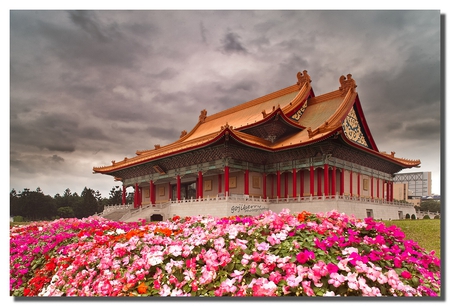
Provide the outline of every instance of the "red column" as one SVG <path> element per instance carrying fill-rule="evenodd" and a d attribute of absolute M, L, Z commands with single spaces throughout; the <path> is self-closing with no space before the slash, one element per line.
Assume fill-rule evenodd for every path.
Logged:
<path fill-rule="evenodd" d="M 373 199 L 374 198 L 373 189 L 374 185 L 373 187 L 373 176 L 371 176 L 371 198 Z"/>
<path fill-rule="evenodd" d="M 198 182 L 199 197 L 202 198 L 203 198 L 203 178 L 202 171 L 199 171 L 198 174 L 198 180 L 199 184 Z"/>
<path fill-rule="evenodd" d="M 267 177 L 266 173 L 263 173 L 263 198 L 266 199 L 267 197 L 267 192 L 266 185 Z"/>
<path fill-rule="evenodd" d="M 390 190 L 389 185 L 389 181 L 386 181 L 386 201 L 389 201 L 390 200 L 390 196 L 389 192 Z"/>
<path fill-rule="evenodd" d="M 225 190 L 223 191 L 225 191 L 225 195 L 228 196 L 229 196 L 229 166 L 225 166 L 224 168 L 224 172 L 225 186 L 224 185 Z"/>
<path fill-rule="evenodd" d="M 391 202 L 395 201 L 394 200 L 394 184 L 393 182 L 389 182 L 389 184 L 391 188 L 390 187 L 391 191 L 389 193 L 391 197 Z"/>
<path fill-rule="evenodd" d="M 280 198 L 281 196 L 281 175 L 279 170 L 277 170 L 277 197 Z"/>
<path fill-rule="evenodd" d="M 138 206 L 139 208 L 142 204 L 142 189 L 140 186 L 138 189 L 139 192 L 138 197 Z"/>
<path fill-rule="evenodd" d="M 322 170 L 323 169 L 319 168 L 317 170 L 317 194 L 318 196 L 322 196 L 322 189 L 321 191 L 322 185 Z"/>
<path fill-rule="evenodd" d="M 345 192 L 345 183 L 344 185 L 345 179 L 345 169 L 341 169 L 340 174 L 340 195 L 343 196 Z"/>
<path fill-rule="evenodd" d="M 334 196 L 336 195 L 336 166 L 333 166 L 332 171 L 331 189 L 331 195 Z"/>
<path fill-rule="evenodd" d="M 293 186 L 292 184 L 292 194 L 293 198 L 297 197 L 297 171 L 294 167 L 292 174 L 293 173 L 292 182 Z"/>
<path fill-rule="evenodd" d="M 222 193 L 222 175 L 220 174 L 218 174 L 218 193 Z"/>
<path fill-rule="evenodd" d="M 353 196 L 353 172 L 354 171 L 350 170 L 350 196 Z"/>
<path fill-rule="evenodd" d="M 314 196 L 314 167 L 312 166 L 310 166 L 310 192 L 311 196 Z"/>
<path fill-rule="evenodd" d="M 360 174 L 358 171 L 357 176 L 357 193 L 358 197 L 361 195 L 360 190 Z"/>
<path fill-rule="evenodd" d="M 275 178 L 274 180 L 274 175 L 271 175 L 271 198 L 274 198 L 274 184 Z"/>
<path fill-rule="evenodd" d="M 134 208 L 137 208 L 138 206 L 138 201 L 137 203 L 138 195 L 138 185 L 139 184 L 135 183 L 134 190 Z"/>
<path fill-rule="evenodd" d="M 179 175 L 177 175 L 177 201 L 181 200 L 181 180 Z"/>
<path fill-rule="evenodd" d="M 284 175 L 284 188 L 285 186 L 284 190 L 285 188 L 284 192 L 285 190 L 284 194 L 284 198 L 288 198 L 288 172 L 285 172 Z"/>
<path fill-rule="evenodd" d="M 155 204 L 156 197 L 155 196 L 155 188 L 154 184 L 152 180 L 150 180 L 149 187 L 150 196 L 150 200 L 151 204 Z"/>
<path fill-rule="evenodd" d="M 383 200 L 387 200 L 387 197 L 385 195 L 385 182 L 386 181 L 382 180 L 382 196 Z"/>
<path fill-rule="evenodd" d="M 328 164 L 325 164 L 324 167 L 324 195 L 327 197 L 329 194 L 329 175 Z"/>
<path fill-rule="evenodd" d="M 245 195 L 249 195 L 249 171 L 247 168 L 244 173 L 244 193 Z"/>
<path fill-rule="evenodd" d="M 126 187 L 124 184 L 122 187 L 122 205 L 125 205 L 126 203 Z"/>
<path fill-rule="evenodd" d="M 379 200 L 379 193 L 380 185 L 379 182 L 380 184 L 380 180 L 378 177 L 377 180 L 377 197 Z"/>
<path fill-rule="evenodd" d="M 300 170 L 299 174 L 300 176 L 300 197 L 303 197 L 304 195 L 304 170 Z"/>

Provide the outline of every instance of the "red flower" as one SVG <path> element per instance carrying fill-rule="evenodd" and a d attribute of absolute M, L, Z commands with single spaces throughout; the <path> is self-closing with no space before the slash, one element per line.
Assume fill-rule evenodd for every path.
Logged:
<path fill-rule="evenodd" d="M 142 281 L 142 284 L 141 282 L 137 288 L 138 293 L 141 294 L 145 294 L 147 291 L 148 286 L 144 283 Z"/>

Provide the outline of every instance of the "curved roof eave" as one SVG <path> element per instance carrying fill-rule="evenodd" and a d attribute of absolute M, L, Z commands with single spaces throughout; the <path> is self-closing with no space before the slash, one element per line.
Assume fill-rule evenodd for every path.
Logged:
<path fill-rule="evenodd" d="M 389 161 L 396 164 L 406 168 L 410 168 L 417 167 L 421 164 L 420 160 L 408 160 L 403 158 L 399 158 L 395 157 L 392 155 L 374 150 L 361 145 L 347 138 L 342 130 L 341 129 L 340 136 L 341 134 L 341 139 L 353 147 L 366 152 L 370 154 Z"/>

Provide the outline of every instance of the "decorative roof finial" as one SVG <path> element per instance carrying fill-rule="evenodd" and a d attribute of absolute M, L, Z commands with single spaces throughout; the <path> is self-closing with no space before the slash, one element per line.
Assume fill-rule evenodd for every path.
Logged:
<path fill-rule="evenodd" d="M 181 138 L 187 135 L 187 131 L 185 130 L 184 129 L 181 133 L 180 138 Z"/>
<path fill-rule="evenodd" d="M 347 74 L 347 76 L 346 78 L 343 74 L 339 79 L 341 85 L 339 88 L 339 89 L 342 93 L 343 96 L 345 94 L 350 90 L 352 93 L 355 92 L 355 89 L 357 86 L 351 74 Z"/>
<path fill-rule="evenodd" d="M 311 83 L 311 79 L 307 72 L 307 70 L 303 70 L 303 74 L 302 72 L 298 72 L 297 75 L 297 80 L 298 78 L 297 86 L 298 84 L 300 88 L 301 87 L 306 83 L 308 84 Z"/>
<path fill-rule="evenodd" d="M 199 122 L 201 122 L 201 123 L 205 122 L 207 116 L 207 112 L 206 109 L 203 109 L 200 113 L 199 118 Z"/>

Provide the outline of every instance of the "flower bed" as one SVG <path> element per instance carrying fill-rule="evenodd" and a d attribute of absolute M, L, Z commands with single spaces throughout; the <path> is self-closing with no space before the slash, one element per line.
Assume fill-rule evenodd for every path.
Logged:
<path fill-rule="evenodd" d="M 306 212 L 293 214 L 286 210 L 278 214 L 268 211 L 256 217 L 239 216 L 220 218 L 199 216 L 182 218 L 176 217 L 168 221 L 153 223 L 140 222 L 130 223 L 112 221 L 98 217 L 91 217 L 83 219 L 61 219 L 51 222 L 42 222 L 10 228 L 10 295 L 15 296 L 440 296 L 440 261 L 432 252 L 428 253 L 413 241 L 404 239 L 404 233 L 395 226 L 386 227 L 383 222 L 377 222 L 372 219 L 358 220 L 336 211 L 314 214 Z"/>

